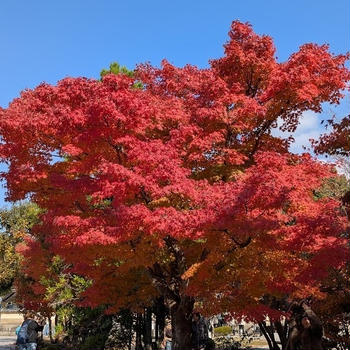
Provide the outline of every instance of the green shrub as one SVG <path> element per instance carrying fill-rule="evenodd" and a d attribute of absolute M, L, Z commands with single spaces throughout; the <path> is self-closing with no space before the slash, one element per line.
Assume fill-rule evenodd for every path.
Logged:
<path fill-rule="evenodd" d="M 214 335 L 217 336 L 225 336 L 231 334 L 232 334 L 232 330 L 231 326 L 222 326 L 220 327 L 214 328 Z"/>

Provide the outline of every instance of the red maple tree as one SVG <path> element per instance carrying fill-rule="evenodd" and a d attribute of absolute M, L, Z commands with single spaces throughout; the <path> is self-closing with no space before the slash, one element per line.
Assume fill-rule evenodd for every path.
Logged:
<path fill-rule="evenodd" d="M 191 314 L 196 300 L 209 313 L 224 311 L 247 315 L 256 319 L 272 312 L 260 302 L 265 294 L 299 296 L 318 293 L 318 286 L 330 265 L 338 266 L 344 263 L 347 246 L 342 234 L 345 221 L 338 209 L 340 203 L 333 199 L 316 200 L 312 193 L 325 179 L 335 175 L 334 170 L 307 155 L 294 155 L 287 150 L 291 140 L 272 136 L 271 131 L 281 118 L 283 130 L 295 131 L 303 111 L 321 112 L 323 102 L 339 103 L 350 76 L 345 64 L 347 55 L 331 55 L 326 45 L 305 44 L 285 62 L 278 63 L 271 37 L 255 35 L 250 25 L 235 21 L 232 25 L 223 58 L 210 61 L 210 68 L 202 69 L 188 65 L 180 69 L 163 60 L 161 69 L 146 65 L 138 66 L 134 76 L 108 74 L 100 81 L 82 78 L 65 78 L 55 85 L 42 84 L 33 90 L 26 90 L 4 110 L 0 110 L 1 156 L 10 168 L 3 176 L 7 182 L 8 199 L 17 200 L 29 197 L 46 211 L 36 232 L 51 252 L 61 256 L 70 263 L 72 271 L 91 279 L 94 283 L 85 293 L 85 305 L 109 305 L 112 313 L 125 304 L 132 305 L 134 296 L 149 298 L 154 292 L 165 296 L 171 306 L 174 349 L 186 349 L 191 347 Z"/>

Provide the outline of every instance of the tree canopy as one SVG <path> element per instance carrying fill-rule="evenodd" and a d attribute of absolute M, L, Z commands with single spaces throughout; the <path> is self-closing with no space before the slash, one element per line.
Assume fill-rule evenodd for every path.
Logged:
<path fill-rule="evenodd" d="M 189 65 L 179 68 L 164 60 L 160 68 L 141 63 L 131 75 L 122 69 L 114 74 L 103 73 L 102 81 L 85 78 L 65 78 L 54 86 L 44 83 L 32 90 L 26 90 L 5 109 L 0 111 L 1 157 L 10 167 L 3 177 L 7 183 L 9 201 L 29 197 L 44 210 L 40 224 L 34 227 L 34 237 L 27 242 L 26 251 L 41 261 L 43 243 L 50 254 L 61 256 L 68 264 L 70 272 L 83 276 L 92 282 L 80 301 L 84 305 L 108 305 L 110 313 L 160 294 L 168 300 L 172 308 L 175 350 L 189 347 L 189 315 L 195 306 L 211 313 L 226 311 L 256 319 L 275 314 L 261 301 L 265 295 L 319 295 L 319 286 L 330 266 L 336 268 L 345 263 L 348 246 L 343 234 L 347 221 L 339 209 L 340 201 L 335 198 L 316 198 L 315 193 L 325 179 L 337 176 L 334 168 L 313 158 L 308 154 L 298 155 L 289 152 L 290 139 L 273 136 L 271 132 L 282 119 L 282 130 L 294 132 L 304 111 L 321 112 L 323 102 L 339 104 L 350 75 L 345 65 L 348 55 L 332 55 L 326 45 L 305 44 L 285 62 L 277 62 L 272 38 L 254 33 L 250 25 L 235 21 L 232 25 L 223 58 L 211 60 L 208 68 L 202 69 Z M 43 262 L 35 273 L 44 273 L 46 266 Z"/>

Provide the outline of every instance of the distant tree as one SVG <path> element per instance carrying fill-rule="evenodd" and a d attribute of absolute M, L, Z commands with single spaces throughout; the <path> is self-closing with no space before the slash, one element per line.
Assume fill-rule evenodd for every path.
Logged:
<path fill-rule="evenodd" d="M 115 62 L 113 62 L 112 64 L 111 62 L 109 69 L 102 69 L 102 72 L 101 70 L 100 75 L 102 80 L 104 76 L 108 74 L 113 74 L 117 75 L 120 74 L 125 75 L 132 78 L 135 77 L 135 71 L 131 70 L 130 70 L 125 66 L 120 66 L 119 63 Z M 135 83 L 133 85 L 134 88 L 141 89 L 143 88 L 143 84 L 139 81 L 135 81 Z"/>
<path fill-rule="evenodd" d="M 119 63 L 115 62 L 114 62 L 110 64 L 109 69 L 102 69 L 102 71 L 100 73 L 101 78 L 102 78 L 106 75 L 111 73 L 116 75 L 121 74 L 123 74 L 130 77 L 134 77 L 134 71 L 130 70 L 125 66 L 120 66 Z"/>
<path fill-rule="evenodd" d="M 0 212 L 0 225 L 1 229 L 0 236 L 0 291 L 4 292 L 10 288 L 11 288 L 19 270 L 20 257 L 16 251 L 16 245 L 24 240 L 25 237 L 31 234 L 31 229 L 38 221 L 39 209 L 34 203 L 24 203 L 22 204 L 18 204 L 8 209 L 2 209 Z"/>

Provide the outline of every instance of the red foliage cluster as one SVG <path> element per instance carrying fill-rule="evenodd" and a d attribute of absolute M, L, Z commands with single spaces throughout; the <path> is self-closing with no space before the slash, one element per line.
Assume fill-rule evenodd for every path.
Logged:
<path fill-rule="evenodd" d="M 325 154 L 345 156 L 350 156 L 350 115 L 345 117 L 338 123 L 333 120 L 329 120 L 327 126 L 331 126 L 332 130 L 330 133 L 322 135 L 319 140 L 313 140 L 312 143 L 317 154 Z"/>
<path fill-rule="evenodd" d="M 59 81 L 56 86 L 42 84 L 33 90 L 26 90 L 4 110 L 0 110 L 1 158 L 9 164 L 9 170 L 3 176 L 7 183 L 9 200 L 19 200 L 28 196 L 45 210 L 41 225 L 36 227 L 36 238 L 29 244 L 31 255 L 38 241 L 43 242 L 50 253 L 60 255 L 72 265 L 71 270 L 95 281 L 85 294 L 85 303 L 90 305 L 109 304 L 112 311 L 125 304 L 131 305 L 134 297 L 148 298 L 156 290 L 174 301 L 187 294 L 206 301 L 207 310 L 255 311 L 261 297 L 267 293 L 303 295 L 314 291 L 330 265 L 339 266 L 345 261 L 346 243 L 342 237 L 345 221 L 338 209 L 339 203 L 331 199 L 315 200 L 313 192 L 327 177 L 334 176 L 333 169 L 308 156 L 289 154 L 288 147 L 290 140 L 271 136 L 279 118 L 283 120 L 283 130 L 295 131 L 301 115 L 306 110 L 321 111 L 323 102 L 339 103 L 349 77 L 345 55 L 333 56 L 327 46 L 308 44 L 303 46 L 284 63 L 277 62 L 272 38 L 255 34 L 250 25 L 233 21 L 223 58 L 211 61 L 209 69 L 201 69 L 188 65 L 180 69 L 163 60 L 161 69 L 146 65 L 137 66 L 134 77 L 109 74 L 100 81 L 82 78 L 69 78 Z M 142 82 L 143 88 L 135 87 L 135 81 Z"/>

